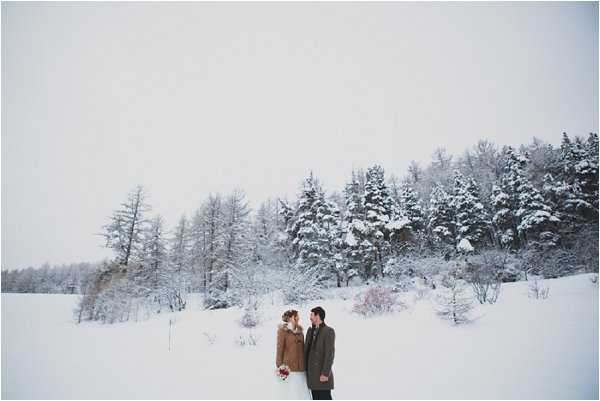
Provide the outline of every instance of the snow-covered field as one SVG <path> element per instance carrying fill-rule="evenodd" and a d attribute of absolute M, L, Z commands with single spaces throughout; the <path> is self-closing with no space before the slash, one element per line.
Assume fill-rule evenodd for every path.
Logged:
<path fill-rule="evenodd" d="M 336 385 L 333 395 L 336 399 L 509 398 L 598 398 L 598 285 L 589 280 L 589 274 L 544 281 L 551 291 L 547 300 L 528 299 L 526 283 L 505 284 L 497 304 L 476 307 L 475 315 L 484 315 L 469 326 L 453 327 L 436 316 L 429 300 L 413 301 L 409 295 L 409 309 L 392 315 L 366 319 L 351 314 L 352 299 L 334 298 L 318 302 L 327 310 L 327 323 L 336 329 L 336 352 L 334 366 Z M 275 326 L 287 306 L 267 305 L 264 309 L 264 322 L 253 334 L 260 339 L 256 347 L 240 347 L 235 339 L 249 333 L 236 324 L 241 310 L 202 311 L 196 302 L 189 311 L 156 317 L 144 322 L 109 325 L 90 323 L 75 325 L 71 319 L 77 297 L 68 295 L 2 294 L 2 398 L 94 399 L 266 399 L 273 398 L 274 376 Z M 298 308 L 305 326 L 312 303 Z M 169 352 L 169 319 L 176 319 L 172 332 L 172 348 Z M 215 337 L 213 345 L 204 333 Z"/>

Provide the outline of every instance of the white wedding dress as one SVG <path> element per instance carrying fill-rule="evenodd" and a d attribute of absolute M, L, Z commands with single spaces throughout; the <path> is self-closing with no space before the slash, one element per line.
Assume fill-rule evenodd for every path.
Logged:
<path fill-rule="evenodd" d="M 299 372 L 291 372 L 286 380 L 282 380 L 278 377 L 275 376 L 276 381 L 275 385 L 276 395 L 276 399 L 301 400 L 312 400 L 312 394 L 307 386 L 306 373 L 304 370 Z"/>

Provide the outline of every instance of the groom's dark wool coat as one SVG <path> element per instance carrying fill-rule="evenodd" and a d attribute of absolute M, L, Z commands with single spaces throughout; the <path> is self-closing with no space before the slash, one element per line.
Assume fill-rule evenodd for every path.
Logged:
<path fill-rule="evenodd" d="M 334 389 L 334 376 L 332 370 L 332 366 L 334 361 L 335 349 L 335 333 L 334 329 L 328 326 L 323 322 L 318 329 L 316 337 L 313 344 L 313 335 L 314 327 L 309 328 L 306 334 L 305 347 L 307 375 L 307 385 L 312 390 L 330 390 Z M 329 381 L 321 382 L 320 376 L 322 374 L 329 377 Z"/>

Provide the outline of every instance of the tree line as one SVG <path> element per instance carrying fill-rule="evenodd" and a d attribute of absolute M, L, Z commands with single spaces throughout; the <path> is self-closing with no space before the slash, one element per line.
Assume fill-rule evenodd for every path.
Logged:
<path fill-rule="evenodd" d="M 382 166 L 376 165 L 353 171 L 342 191 L 327 192 L 312 171 L 303 182 L 296 199 L 267 199 L 252 213 L 243 190 L 237 189 L 226 195 L 210 194 L 190 216 L 182 215 L 172 231 L 168 233 L 161 215 L 150 216 L 148 196 L 142 186 L 136 187 L 109 219 L 101 234 L 106 246 L 113 249 L 115 257 L 93 269 L 85 285 L 74 286 L 83 295 L 76 314 L 79 320 L 119 321 L 138 318 L 138 314 L 185 309 L 190 292 L 203 292 L 205 308 L 219 308 L 237 304 L 249 304 L 261 291 L 278 286 L 292 300 L 301 298 L 312 290 L 306 283 L 335 286 L 386 278 L 400 257 L 427 258 L 436 255 L 449 259 L 493 249 L 517 255 L 524 271 L 534 271 L 550 277 L 579 270 L 598 270 L 598 134 L 572 138 L 563 132 L 559 148 L 536 139 L 518 149 L 508 146 L 500 147 L 484 139 L 458 156 L 451 156 L 443 149 L 435 150 L 430 165 L 423 167 L 412 161 L 404 177 L 386 176 Z"/>

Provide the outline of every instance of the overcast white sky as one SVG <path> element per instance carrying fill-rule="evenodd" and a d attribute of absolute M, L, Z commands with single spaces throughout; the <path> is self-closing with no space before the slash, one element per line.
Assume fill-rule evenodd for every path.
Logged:
<path fill-rule="evenodd" d="M 574 135 L 598 132 L 598 3 L 239 3 L 2 3 L 2 269 L 95 260 L 111 255 L 95 234 L 138 182 L 147 187 L 154 211 L 165 216 L 170 229 L 183 212 L 191 213 L 209 192 L 228 192 L 237 185 L 245 189 L 253 206 L 268 196 L 285 195 L 293 199 L 302 180 L 312 168 L 328 190 L 341 189 L 353 167 L 380 162 L 389 174 L 403 175 L 410 160 L 427 162 L 438 145 L 456 154 L 485 136 L 499 144 L 521 144 L 535 136 L 557 144 L 562 130 Z"/>

